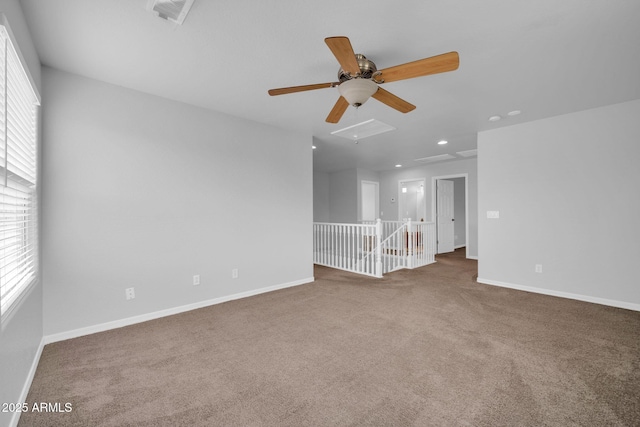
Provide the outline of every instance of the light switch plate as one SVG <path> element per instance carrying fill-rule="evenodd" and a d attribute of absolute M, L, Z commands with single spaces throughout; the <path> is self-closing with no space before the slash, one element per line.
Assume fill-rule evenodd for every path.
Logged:
<path fill-rule="evenodd" d="M 499 211 L 487 211 L 487 218 L 492 219 L 499 219 Z"/>

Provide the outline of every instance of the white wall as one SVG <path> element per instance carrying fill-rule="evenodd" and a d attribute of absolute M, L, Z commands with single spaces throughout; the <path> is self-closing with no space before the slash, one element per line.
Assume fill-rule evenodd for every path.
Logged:
<path fill-rule="evenodd" d="M 478 142 L 479 227 L 479 281 L 581 299 L 640 310 L 640 290 L 637 267 L 640 256 L 640 229 L 638 222 L 640 215 L 640 166 L 640 100 L 571 114 L 480 133 Z M 486 219 L 488 210 L 499 211 L 500 219 Z M 543 266 L 543 273 L 534 273 L 535 263 Z"/>
<path fill-rule="evenodd" d="M 43 335 L 42 318 L 42 282 L 39 278 L 26 297 L 22 299 L 16 309 L 11 311 L 8 316 L 0 321 L 0 403 L 20 402 L 25 398 L 39 355 Z M 0 0 L 0 11 L 7 20 L 14 37 L 13 41 L 20 51 L 37 89 L 41 93 L 40 68 L 40 63 L 21 9 L 18 1 L 12 0 Z M 11 425 L 17 419 L 16 414 L 0 411 L 0 425 L 5 426 Z"/>
<path fill-rule="evenodd" d="M 107 323 L 265 288 L 312 280 L 312 173 L 311 136 L 294 134 L 263 125 L 84 78 L 43 67 L 44 105 L 44 196 L 43 201 L 44 335 L 62 336 L 88 330 Z M 135 287 L 136 299 L 124 300 L 127 287 Z M 201 286 L 192 286 L 192 275 L 201 274 Z M 231 279 L 232 268 L 239 268 L 239 279 Z"/>
<path fill-rule="evenodd" d="M 459 160 L 409 168 L 403 168 L 384 172 L 380 172 L 380 208 L 383 213 L 382 220 L 398 220 L 398 202 L 399 198 L 398 187 L 398 182 L 403 180 L 420 179 L 426 179 L 425 197 L 426 201 L 426 221 L 433 222 L 433 206 L 432 199 L 433 193 L 432 178 L 456 175 L 467 174 L 468 198 L 468 226 L 469 234 L 467 238 L 467 257 L 476 258 L 478 254 L 478 247 L 477 210 L 478 204 L 477 181 L 477 162 L 475 158 Z M 396 202 L 391 202 L 392 197 Z"/>

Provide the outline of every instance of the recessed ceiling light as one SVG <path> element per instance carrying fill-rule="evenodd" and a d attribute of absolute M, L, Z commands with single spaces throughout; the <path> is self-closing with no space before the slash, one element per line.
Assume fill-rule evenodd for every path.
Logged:
<path fill-rule="evenodd" d="M 507 114 L 510 116 L 515 116 L 521 114 L 521 111 L 519 110 L 514 110 L 510 112 Z"/>
<path fill-rule="evenodd" d="M 490 116 L 488 120 L 493 122 L 501 120 L 502 117 L 498 115 Z"/>
<path fill-rule="evenodd" d="M 444 145 L 448 143 L 448 141 L 446 140 L 441 140 L 437 143 L 440 145 Z"/>
<path fill-rule="evenodd" d="M 402 167 L 402 165 L 400 164 L 396 164 L 395 167 L 398 168 Z"/>
<path fill-rule="evenodd" d="M 314 145 L 312 145 L 312 149 L 316 150 L 314 149 L 318 148 Z"/>

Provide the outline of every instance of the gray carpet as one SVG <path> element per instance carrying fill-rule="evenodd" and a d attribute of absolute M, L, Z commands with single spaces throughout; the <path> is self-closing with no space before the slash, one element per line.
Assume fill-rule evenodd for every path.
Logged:
<path fill-rule="evenodd" d="M 437 257 L 438 263 L 418 269 L 395 272 L 380 280 L 316 266 L 314 283 L 239 300 L 102 333 L 46 345 L 27 402 L 70 402 L 73 409 L 68 413 L 24 413 L 19 426 L 553 426 L 640 426 L 640 313 L 626 310 L 477 284 L 474 280 L 478 265 L 458 252 Z"/>

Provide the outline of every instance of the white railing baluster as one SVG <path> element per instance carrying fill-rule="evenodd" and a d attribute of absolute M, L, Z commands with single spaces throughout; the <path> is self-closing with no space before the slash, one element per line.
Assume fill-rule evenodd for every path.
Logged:
<path fill-rule="evenodd" d="M 323 249 L 324 247 L 323 254 L 323 262 L 325 265 L 328 264 L 328 249 L 327 251 L 328 246 L 328 242 L 327 237 L 328 237 L 327 226 L 323 224 Z"/>
<path fill-rule="evenodd" d="M 335 225 L 330 225 L 328 228 L 328 234 L 330 242 L 329 245 L 329 251 L 330 265 L 336 265 L 335 262 L 335 251 L 334 247 L 335 239 Z"/>
<path fill-rule="evenodd" d="M 335 225 L 334 234 L 335 240 L 334 247 L 335 259 L 334 261 L 336 265 L 340 268 L 340 225 Z"/>
<path fill-rule="evenodd" d="M 344 269 L 342 244 L 343 242 L 343 237 L 342 239 L 344 226 L 340 225 L 336 227 L 338 228 L 337 233 L 338 240 L 337 244 L 338 260 L 338 264 L 340 268 Z"/>

